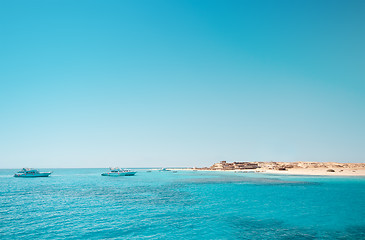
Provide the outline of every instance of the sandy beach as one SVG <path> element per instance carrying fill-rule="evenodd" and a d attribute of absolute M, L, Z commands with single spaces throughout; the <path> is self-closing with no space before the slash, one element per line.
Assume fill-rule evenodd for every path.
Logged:
<path fill-rule="evenodd" d="M 236 170 L 216 170 L 204 169 L 184 168 L 180 168 L 178 169 L 172 168 L 168 170 L 172 170 L 179 171 L 177 170 L 200 171 L 212 171 L 212 172 L 216 171 L 235 172 L 239 173 L 240 172 L 252 172 L 266 174 L 275 174 L 298 175 L 307 175 L 330 176 L 361 176 L 365 177 L 365 170 L 364 168 L 344 169 L 341 168 L 337 169 L 332 169 L 336 172 L 328 172 L 329 168 L 293 168 L 285 170 L 262 169 L 258 169 Z"/>
<path fill-rule="evenodd" d="M 328 162 L 308 162 L 304 161 L 296 162 L 273 162 L 275 161 L 267 162 L 231 162 L 222 161 L 215 163 L 211 167 L 195 168 L 184 169 L 186 170 L 209 171 L 219 171 L 242 172 L 253 172 L 267 174 L 276 174 L 299 175 L 311 175 L 334 176 L 365 176 L 365 163 L 350 163 Z"/>
<path fill-rule="evenodd" d="M 294 168 L 292 169 L 288 169 L 284 171 L 276 170 L 264 170 L 263 173 L 280 174 L 304 175 L 316 175 L 335 176 L 364 176 L 365 178 L 365 169 L 332 169 L 336 172 L 328 172 L 328 168 L 320 168 L 304 169 Z"/>

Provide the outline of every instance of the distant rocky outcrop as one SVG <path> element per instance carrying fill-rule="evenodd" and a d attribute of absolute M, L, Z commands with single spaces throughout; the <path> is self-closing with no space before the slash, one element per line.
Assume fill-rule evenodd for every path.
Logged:
<path fill-rule="evenodd" d="M 213 164 L 210 168 L 205 167 L 199 169 L 204 170 L 239 170 L 252 169 L 256 169 L 260 168 L 262 170 L 284 170 L 296 168 L 303 169 L 328 168 L 327 172 L 336 171 L 333 169 L 349 169 L 358 168 L 365 169 L 365 163 L 347 163 L 325 162 L 267 162 L 234 162 L 230 163 L 225 161 L 221 161 L 221 162 Z"/>
<path fill-rule="evenodd" d="M 249 162 L 239 162 L 227 163 L 226 161 L 222 161 L 218 163 L 216 163 L 209 168 L 212 170 L 235 170 L 250 169 L 254 169 L 259 168 L 259 165 L 257 163 Z"/>

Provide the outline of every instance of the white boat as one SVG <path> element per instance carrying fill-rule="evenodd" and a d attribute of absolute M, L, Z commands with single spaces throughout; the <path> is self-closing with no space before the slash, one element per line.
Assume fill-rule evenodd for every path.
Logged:
<path fill-rule="evenodd" d="M 103 173 L 100 175 L 105 176 L 117 176 L 115 177 L 122 176 L 134 176 L 136 173 L 136 171 L 132 171 L 128 169 L 122 169 L 115 167 L 117 168 L 110 168 L 110 172 Z"/>
<path fill-rule="evenodd" d="M 39 172 L 38 170 L 29 168 L 24 168 L 13 175 L 15 176 L 13 177 L 47 177 L 53 172 Z"/>

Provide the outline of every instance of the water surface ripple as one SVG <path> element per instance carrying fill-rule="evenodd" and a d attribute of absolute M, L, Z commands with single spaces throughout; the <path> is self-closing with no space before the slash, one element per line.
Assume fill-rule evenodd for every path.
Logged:
<path fill-rule="evenodd" d="M 106 169 L 47 169 L 55 172 L 48 178 L 25 179 L 12 177 L 15 170 L 0 170 L 0 239 L 34 238 L 39 239 L 51 238 L 56 239 L 221 239 L 365 239 L 365 178 L 306 177 L 300 176 L 281 176 L 249 173 L 245 174 L 213 172 L 201 172 L 179 171 L 178 173 L 153 171 L 149 172 L 139 168 L 136 176 L 111 178 L 99 176 Z"/>

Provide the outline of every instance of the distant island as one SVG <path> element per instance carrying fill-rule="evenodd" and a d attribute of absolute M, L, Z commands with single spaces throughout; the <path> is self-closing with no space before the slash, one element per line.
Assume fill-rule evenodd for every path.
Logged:
<path fill-rule="evenodd" d="M 209 167 L 197 168 L 195 167 L 188 170 L 222 171 L 249 172 L 274 173 L 292 174 L 305 175 L 332 175 L 355 176 L 365 176 L 365 163 L 348 163 L 326 162 L 232 162 L 220 161 L 222 162 L 216 163 Z"/>

